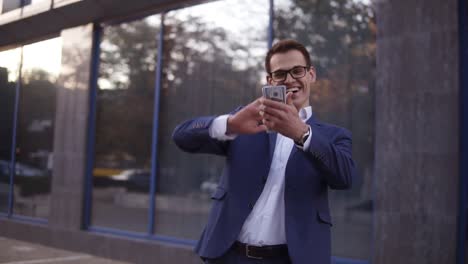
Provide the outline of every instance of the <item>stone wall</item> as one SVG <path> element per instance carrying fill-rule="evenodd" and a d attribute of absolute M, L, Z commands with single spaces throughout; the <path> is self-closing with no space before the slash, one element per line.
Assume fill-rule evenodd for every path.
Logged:
<path fill-rule="evenodd" d="M 459 165 L 459 127 L 458 38 L 457 1 L 421 0 L 406 1 L 400 0 L 381 0 L 375 2 L 378 30 L 377 49 L 376 138 L 374 242 L 374 255 L 372 263 L 377 264 L 393 263 L 418 264 L 426 264 L 455 263 Z"/>

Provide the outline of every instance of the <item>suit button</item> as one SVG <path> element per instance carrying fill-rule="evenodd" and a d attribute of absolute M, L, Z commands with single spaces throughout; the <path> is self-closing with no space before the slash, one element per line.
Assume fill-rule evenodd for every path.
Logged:
<path fill-rule="evenodd" d="M 249 205 L 249 209 L 253 209 L 253 207 L 254 207 L 252 203 L 249 203 L 248 207 Z"/>

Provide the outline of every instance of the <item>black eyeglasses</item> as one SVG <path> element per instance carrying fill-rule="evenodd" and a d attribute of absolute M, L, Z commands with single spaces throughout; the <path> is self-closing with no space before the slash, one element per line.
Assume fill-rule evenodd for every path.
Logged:
<path fill-rule="evenodd" d="M 296 66 L 288 70 L 279 70 L 274 72 L 270 72 L 269 74 L 273 81 L 278 82 L 282 82 L 286 80 L 288 72 L 290 74 L 292 78 L 296 79 L 304 77 L 306 75 L 307 71 L 310 67 L 311 66 Z"/>

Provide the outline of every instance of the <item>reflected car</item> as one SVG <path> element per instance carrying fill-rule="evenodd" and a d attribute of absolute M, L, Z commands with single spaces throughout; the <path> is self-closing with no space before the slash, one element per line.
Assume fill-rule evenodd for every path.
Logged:
<path fill-rule="evenodd" d="M 43 170 L 33 167 L 32 166 L 20 163 L 16 163 L 15 166 L 15 175 L 21 176 L 24 177 L 43 177 L 47 175 L 47 172 Z"/>
<path fill-rule="evenodd" d="M 127 169 L 118 174 L 111 176 L 111 179 L 117 183 L 117 185 L 126 187 L 127 190 L 144 192 L 148 192 L 150 188 L 151 176 L 151 171 L 146 169 Z"/>
<path fill-rule="evenodd" d="M 202 193 L 205 193 L 209 195 L 213 194 L 216 190 L 218 186 L 218 183 L 213 180 L 205 180 L 207 181 L 203 181 L 200 186 L 200 189 Z"/>
<path fill-rule="evenodd" d="M 14 184 L 19 186 L 19 195 L 25 196 L 50 192 L 50 174 L 45 170 L 28 165 L 23 163 L 18 162 L 15 163 L 15 167 Z M 9 182 L 10 166 L 10 162 L 5 160 L 0 160 L 0 180 L 3 182 Z"/>
<path fill-rule="evenodd" d="M 27 177 L 39 177 L 46 176 L 47 172 L 38 168 L 18 162 L 16 162 L 15 165 L 15 174 L 16 176 Z M 0 175 L 5 175 L 9 176 L 10 170 L 10 161 L 2 160 L 0 160 Z"/>
<path fill-rule="evenodd" d="M 5 178 L 2 176 L 7 176 L 8 178 L 9 174 L 10 170 L 9 171 L 10 164 L 9 162 L 4 160 L 0 160 L 0 178 Z"/>

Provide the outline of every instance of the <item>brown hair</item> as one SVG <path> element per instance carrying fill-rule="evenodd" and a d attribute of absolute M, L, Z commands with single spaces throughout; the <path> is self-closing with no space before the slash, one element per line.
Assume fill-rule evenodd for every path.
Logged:
<path fill-rule="evenodd" d="M 305 66 L 311 66 L 311 61 L 309 53 L 305 47 L 305 46 L 295 40 L 289 39 L 284 39 L 286 40 L 281 40 L 274 44 L 268 52 L 265 59 L 265 66 L 267 73 L 271 73 L 270 61 L 272 56 L 277 53 L 285 53 L 291 50 L 297 50 L 302 53 L 307 65 Z"/>

